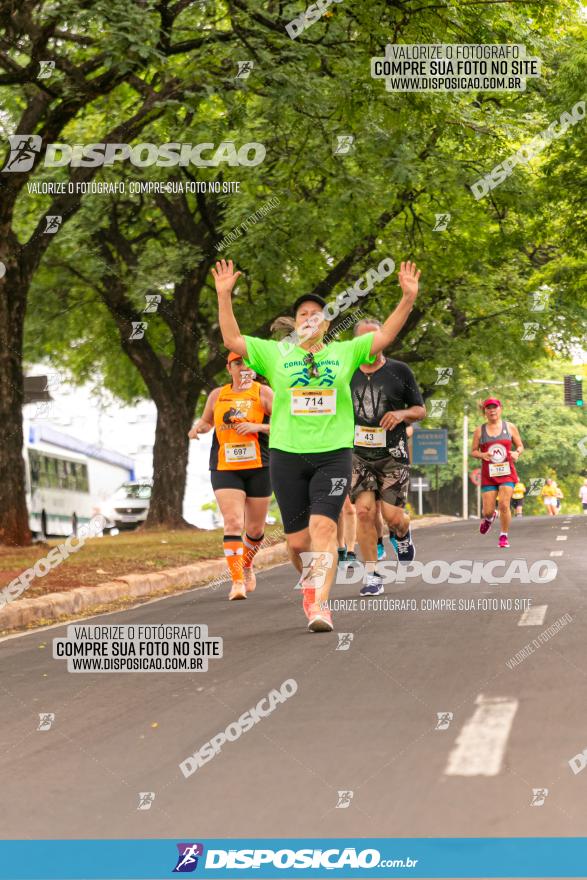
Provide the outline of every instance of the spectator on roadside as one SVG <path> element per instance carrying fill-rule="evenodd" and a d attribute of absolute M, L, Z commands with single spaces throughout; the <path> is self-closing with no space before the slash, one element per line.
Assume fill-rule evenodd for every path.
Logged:
<path fill-rule="evenodd" d="M 581 501 L 584 514 L 587 514 L 587 477 L 583 484 L 580 488 L 579 493 L 579 497 Z"/>

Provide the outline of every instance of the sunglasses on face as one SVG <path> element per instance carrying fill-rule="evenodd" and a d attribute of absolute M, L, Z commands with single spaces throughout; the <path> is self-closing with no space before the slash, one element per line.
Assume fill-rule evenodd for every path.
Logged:
<path fill-rule="evenodd" d="M 313 353 L 309 353 L 304 357 L 303 361 L 309 372 L 311 377 L 318 378 L 319 376 L 319 367 L 315 361 Z"/>

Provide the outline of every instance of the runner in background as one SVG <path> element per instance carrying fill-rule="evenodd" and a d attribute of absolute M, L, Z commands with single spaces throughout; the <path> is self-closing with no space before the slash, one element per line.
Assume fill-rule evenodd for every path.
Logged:
<path fill-rule="evenodd" d="M 523 507 L 524 497 L 527 490 L 525 484 L 519 480 L 515 485 L 512 495 L 512 500 L 511 505 L 514 512 L 514 516 L 519 517 L 523 516 Z"/>
<path fill-rule="evenodd" d="M 332 618 L 327 603 L 336 568 L 337 544 L 337 524 L 351 480 L 354 423 L 350 381 L 360 364 L 373 362 L 381 351 L 391 344 L 407 321 L 417 296 L 420 272 L 413 262 L 402 263 L 398 277 L 402 296 L 397 306 L 376 331 L 348 341 L 323 342 L 330 324 L 324 313 L 327 303 L 320 295 L 312 293 L 300 295 L 291 308 L 298 338 L 287 346 L 280 342 L 242 335 L 233 311 L 231 294 L 240 273 L 235 271 L 232 261 L 221 260 L 212 271 L 218 296 L 219 322 L 225 346 L 245 358 L 247 364 L 267 378 L 274 392 L 270 440 L 270 465 L 272 485 L 281 514 L 291 560 L 298 572 L 303 574 L 303 606 L 310 632 L 329 632 L 333 630 Z M 303 554 L 313 561 L 304 572 Z M 276 267 L 277 278 L 281 267 Z"/>
<path fill-rule="evenodd" d="M 346 568 L 353 565 L 357 560 L 355 551 L 357 527 L 356 524 L 356 511 L 347 494 L 338 522 L 337 534 L 338 542 L 338 564 Z"/>
<path fill-rule="evenodd" d="M 355 372 L 351 384 L 355 421 L 355 443 L 353 453 L 353 475 L 350 499 L 355 502 L 357 514 L 357 534 L 365 569 L 364 585 L 360 589 L 360 595 L 380 595 L 383 591 L 383 580 L 375 567 L 379 558 L 377 525 L 378 507 L 390 533 L 390 538 L 399 562 L 409 564 L 415 557 L 415 548 L 411 537 L 410 518 L 405 509 L 409 482 L 410 467 L 407 428 L 412 423 L 425 418 L 426 412 L 423 399 L 412 371 L 405 363 L 385 357 L 381 352 L 373 364 L 363 364 Z M 358 337 L 378 329 L 379 322 L 372 318 L 362 318 L 355 326 L 354 335 Z"/>
<path fill-rule="evenodd" d="M 556 489 L 556 514 L 560 513 L 561 509 L 562 500 L 564 499 L 564 495 L 557 482 L 553 480 L 553 484 Z"/>
<path fill-rule="evenodd" d="M 224 522 L 224 554 L 233 581 L 228 600 L 243 599 L 256 588 L 253 560 L 262 542 L 271 493 L 268 444 L 269 419 L 272 409 L 273 392 L 270 388 L 255 381 L 255 374 L 246 368 L 240 354 L 231 351 L 228 357 L 227 369 L 231 376 L 231 383 L 213 390 L 208 397 L 202 416 L 189 431 L 190 439 L 198 439 L 199 435 L 214 429 L 210 458 L 210 466 L 212 487 Z"/>
<path fill-rule="evenodd" d="M 585 479 L 583 484 L 579 490 L 579 496 L 582 506 L 584 514 L 587 514 L 587 479 Z"/>
<path fill-rule="evenodd" d="M 552 478 L 547 478 L 541 490 L 540 494 L 543 500 L 548 515 L 555 516 L 557 512 L 557 488 Z"/>
<path fill-rule="evenodd" d="M 488 398 L 481 405 L 486 421 L 482 426 L 478 426 L 474 432 L 472 446 L 472 457 L 481 460 L 481 484 L 483 515 L 480 525 L 480 533 L 484 534 L 489 531 L 497 515 L 495 508 L 497 499 L 501 525 L 498 547 L 509 548 L 508 532 L 511 519 L 510 501 L 518 479 L 515 464 L 524 449 L 519 433 L 515 425 L 502 419 L 502 404 L 497 398 Z"/>

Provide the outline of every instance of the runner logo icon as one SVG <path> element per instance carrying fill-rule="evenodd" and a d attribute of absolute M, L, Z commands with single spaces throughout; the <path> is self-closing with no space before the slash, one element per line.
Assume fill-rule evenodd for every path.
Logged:
<path fill-rule="evenodd" d="M 350 650 L 352 640 L 354 639 L 354 633 L 338 633 L 338 642 L 337 646 L 335 650 L 340 651 L 346 651 Z"/>
<path fill-rule="evenodd" d="M 36 79 L 50 79 L 55 69 L 55 60 L 40 60 L 39 63 L 40 68 Z"/>
<path fill-rule="evenodd" d="M 149 810 L 151 807 L 155 798 L 155 792 L 139 792 L 139 802 L 137 810 Z"/>
<path fill-rule="evenodd" d="M 432 231 L 434 232 L 439 231 L 446 231 L 450 222 L 451 218 L 451 213 L 435 213 L 435 225 Z"/>
<path fill-rule="evenodd" d="M 445 730 L 449 728 L 450 724 L 454 717 L 452 712 L 437 712 L 437 718 L 438 720 L 436 725 L 435 730 Z"/>
<path fill-rule="evenodd" d="M 331 478 L 332 487 L 329 493 L 330 496 L 337 496 L 342 495 L 346 487 L 347 483 L 347 479 L 342 477 L 340 478 Z"/>
<path fill-rule="evenodd" d="M 336 805 L 336 809 L 345 809 L 349 807 L 354 794 L 353 790 L 344 790 L 342 791 L 338 791 L 338 801 Z"/>
<path fill-rule="evenodd" d="M 33 167 L 34 161 L 41 148 L 42 140 L 41 136 L 21 134 L 9 136 L 9 140 L 11 151 L 5 166 L 2 170 L 5 172 L 24 172 L 29 171 Z"/>
<path fill-rule="evenodd" d="M 172 872 L 182 873 L 193 872 L 197 869 L 198 857 L 202 856 L 204 851 L 204 846 L 200 843 L 178 843 L 177 846 L 179 853 L 177 863 Z"/>
<path fill-rule="evenodd" d="M 55 719 L 55 713 L 39 713 L 39 724 L 36 731 L 46 731 L 51 729 L 52 724 Z"/>
<path fill-rule="evenodd" d="M 315 588 L 322 587 L 326 579 L 327 570 L 332 566 L 333 556 L 331 552 L 308 551 L 304 551 L 299 554 L 303 569 L 300 582 L 308 580 L 312 577 Z"/>
<path fill-rule="evenodd" d="M 333 155 L 347 155 L 354 152 L 354 135 L 338 135 L 333 150 Z"/>
<path fill-rule="evenodd" d="M 546 788 L 533 788 L 533 794 L 530 805 L 533 806 L 540 806 L 544 805 L 546 797 L 548 796 L 549 790 Z"/>

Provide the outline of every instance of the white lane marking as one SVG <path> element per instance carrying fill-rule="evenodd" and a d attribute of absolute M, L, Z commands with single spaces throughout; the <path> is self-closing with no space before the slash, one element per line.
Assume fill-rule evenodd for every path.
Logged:
<path fill-rule="evenodd" d="M 569 530 L 570 527 L 568 526 L 563 526 L 565 525 L 561 526 L 561 530 Z"/>
<path fill-rule="evenodd" d="M 525 610 L 518 622 L 518 626 L 528 626 L 541 625 L 544 621 L 548 605 L 540 605 L 538 606 L 532 606 Z"/>
<path fill-rule="evenodd" d="M 563 555 L 563 551 L 561 550 L 559 551 L 551 551 L 549 555 L 552 557 L 559 557 Z"/>
<path fill-rule="evenodd" d="M 557 535 L 556 538 L 557 541 L 566 541 L 568 538 L 568 536 Z"/>
<path fill-rule="evenodd" d="M 477 708 L 472 716 L 464 725 L 458 736 L 445 768 L 445 775 L 466 776 L 495 776 L 500 772 L 507 742 L 514 718 L 519 704 L 516 699 L 504 697 L 487 697 L 481 694 L 476 699 Z"/>

